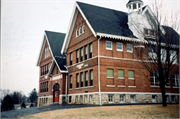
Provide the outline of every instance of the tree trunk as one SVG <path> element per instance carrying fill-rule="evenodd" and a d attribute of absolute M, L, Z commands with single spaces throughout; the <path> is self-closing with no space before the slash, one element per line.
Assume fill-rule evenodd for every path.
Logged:
<path fill-rule="evenodd" d="M 166 99 L 165 88 L 165 84 L 164 77 L 162 76 L 160 76 L 160 86 L 162 95 L 163 105 L 163 106 L 167 106 Z"/>

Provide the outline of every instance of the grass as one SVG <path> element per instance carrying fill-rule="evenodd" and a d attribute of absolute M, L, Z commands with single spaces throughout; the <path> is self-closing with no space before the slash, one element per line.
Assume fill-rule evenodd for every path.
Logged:
<path fill-rule="evenodd" d="M 93 107 L 74 109 L 68 109 L 51 111 L 40 113 L 22 116 L 23 117 L 17 117 L 22 119 L 31 118 L 37 118 L 35 119 L 46 118 L 68 118 L 68 119 L 75 118 L 81 119 L 88 118 L 101 118 L 105 119 L 112 118 L 179 118 L 179 105 L 169 105 L 166 107 L 162 107 L 162 105 L 130 105 L 126 106 L 107 106 L 97 107 Z"/>

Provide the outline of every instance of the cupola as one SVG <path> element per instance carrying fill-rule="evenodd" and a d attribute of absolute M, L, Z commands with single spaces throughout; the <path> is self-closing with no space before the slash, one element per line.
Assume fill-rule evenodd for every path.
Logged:
<path fill-rule="evenodd" d="M 139 0 L 129 0 L 129 1 L 126 5 L 126 6 L 128 9 L 128 13 L 130 13 L 134 11 L 142 11 L 143 1 Z"/>

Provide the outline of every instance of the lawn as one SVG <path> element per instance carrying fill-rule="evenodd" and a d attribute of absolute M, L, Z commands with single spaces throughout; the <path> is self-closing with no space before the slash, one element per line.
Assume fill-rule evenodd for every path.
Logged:
<path fill-rule="evenodd" d="M 101 118 L 105 119 L 112 118 L 179 118 L 179 105 L 169 105 L 166 107 L 162 107 L 162 105 L 129 105 L 127 106 L 111 106 L 93 107 L 84 108 L 74 109 L 70 109 L 58 110 L 40 113 L 28 115 L 26 115 L 18 118 L 24 119 L 29 118 L 69 118 L 78 118 L 82 119 L 87 118 Z"/>

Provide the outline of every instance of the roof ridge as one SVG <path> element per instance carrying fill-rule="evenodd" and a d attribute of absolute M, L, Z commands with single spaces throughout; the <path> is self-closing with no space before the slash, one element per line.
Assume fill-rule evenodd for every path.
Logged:
<path fill-rule="evenodd" d="M 90 4 L 82 2 L 76 1 L 78 3 L 84 4 L 92 6 L 101 8 L 114 11 L 121 12 L 128 14 L 127 12 L 122 11 L 111 8 L 109 8 L 105 7 L 92 4 Z"/>
<path fill-rule="evenodd" d="M 58 33 L 65 34 L 66 36 L 66 33 L 56 31 L 44 30 L 45 32 L 49 32 Z"/>

